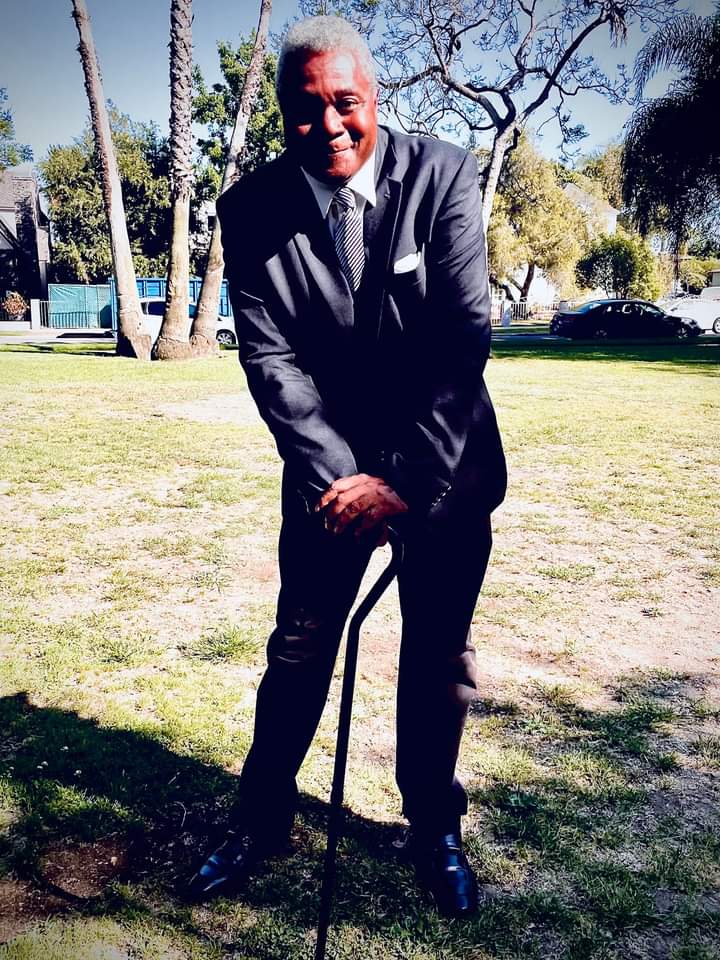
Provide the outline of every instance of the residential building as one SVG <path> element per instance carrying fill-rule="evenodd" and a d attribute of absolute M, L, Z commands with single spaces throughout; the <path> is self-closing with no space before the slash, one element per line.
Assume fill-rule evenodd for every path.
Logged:
<path fill-rule="evenodd" d="M 617 229 L 617 222 L 619 211 L 603 199 L 596 196 L 573 182 L 568 182 L 563 186 L 564 191 L 577 207 L 585 213 L 594 235 L 614 235 Z"/>
<path fill-rule="evenodd" d="M 47 299 L 48 269 L 50 258 L 49 224 L 40 204 L 39 187 L 31 162 L 0 171 L 0 295 L 10 289 L 16 289 L 27 298 Z"/>

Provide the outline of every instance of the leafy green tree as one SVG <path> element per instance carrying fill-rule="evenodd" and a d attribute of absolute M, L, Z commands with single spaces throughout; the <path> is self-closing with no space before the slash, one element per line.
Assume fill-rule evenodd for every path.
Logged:
<path fill-rule="evenodd" d="M 693 294 L 699 294 L 704 287 L 710 286 L 711 272 L 720 269 L 720 258 L 706 258 L 690 257 L 681 261 L 680 268 L 680 278 L 687 292 Z"/>
<path fill-rule="evenodd" d="M 300 0 L 302 12 L 347 12 L 368 33 L 378 63 L 384 103 L 404 129 L 441 135 L 451 133 L 471 138 L 491 136 L 482 206 L 483 224 L 487 227 L 505 158 L 517 144 L 520 133 L 535 121 L 538 111 L 555 114 L 563 145 L 578 143 L 587 133 L 581 123 L 573 122 L 571 102 L 580 89 L 591 90 L 617 103 L 627 95 L 628 79 L 623 64 L 605 74 L 593 52 L 606 36 L 618 47 L 634 23 L 645 31 L 669 18 L 677 0 L 453 0 Z"/>
<path fill-rule="evenodd" d="M 651 231 L 665 231 L 672 239 L 678 276 L 681 249 L 696 228 L 706 232 L 711 225 L 720 226 L 720 140 L 715 119 L 720 98 L 720 9 L 718 5 L 717 13 L 706 18 L 691 14 L 676 18 L 659 29 L 647 42 L 638 55 L 635 73 L 638 95 L 642 94 L 649 80 L 662 70 L 674 70 L 679 74 L 663 96 L 641 103 L 628 123 L 623 161 L 623 194 L 635 224 L 644 235 Z"/>
<path fill-rule="evenodd" d="M 246 76 L 252 56 L 255 38 L 254 34 L 247 39 L 243 38 L 237 48 L 225 40 L 217 43 L 223 82 L 208 87 L 199 68 L 194 69 L 195 96 L 193 106 L 193 121 L 207 127 L 207 135 L 197 140 L 201 154 L 207 161 L 203 181 L 205 193 L 213 199 L 218 195 L 227 160 L 228 145 L 239 109 Z M 267 53 L 253 110 L 248 123 L 245 146 L 239 165 L 239 173 L 244 174 L 266 162 L 283 149 L 284 143 L 282 120 L 275 93 L 275 75 L 277 56 Z"/>
<path fill-rule="evenodd" d="M 57 281 L 105 282 L 112 272 L 111 250 L 100 185 L 97 175 L 95 148 L 90 126 L 69 146 L 53 146 L 39 166 L 44 190 L 48 198 L 53 237 L 53 276 Z M 170 236 L 169 163 L 167 142 L 154 124 L 137 123 L 111 106 L 110 121 L 122 187 L 128 231 L 137 276 L 162 276 L 166 273 L 168 240 Z"/>
<path fill-rule="evenodd" d="M 714 236 L 707 234 L 700 234 L 691 238 L 687 246 L 687 253 L 691 256 L 707 259 L 720 258 L 720 236 Z"/>
<path fill-rule="evenodd" d="M 623 186 L 622 169 L 623 143 L 613 143 L 603 148 L 595 151 L 583 157 L 578 165 L 579 173 L 600 185 L 604 199 L 618 210 L 622 210 L 624 206 L 622 191 Z"/>
<path fill-rule="evenodd" d="M 0 87 L 0 171 L 32 159 L 32 152 L 30 146 L 18 143 L 15 139 L 14 123 L 11 110 L 5 105 L 8 101 L 6 88 Z"/>
<path fill-rule="evenodd" d="M 588 239 L 588 225 L 585 215 L 564 192 L 554 163 L 544 158 L 535 147 L 530 136 L 523 133 L 516 149 L 508 156 L 501 177 L 488 233 L 489 264 L 493 280 L 507 290 L 508 286 L 516 286 L 521 299 L 527 298 L 536 271 L 540 269 L 565 292 L 572 282 L 575 265 Z M 515 279 L 521 270 L 525 271 L 522 280 Z"/>
<path fill-rule="evenodd" d="M 228 190 L 242 173 L 241 165 L 245 156 L 249 127 L 252 121 L 259 93 L 266 78 L 265 68 L 270 19 L 272 11 L 272 0 L 259 0 L 258 23 L 254 36 L 252 49 L 244 76 L 243 85 L 229 139 L 219 193 Z M 224 269 L 220 223 L 217 217 L 212 229 L 203 279 L 191 332 L 190 342 L 195 356 L 212 355 L 218 350 L 215 334 L 216 322 Z"/>
<path fill-rule="evenodd" d="M 591 243 L 586 252 L 579 260 L 576 267 L 577 280 L 584 288 L 602 288 L 608 297 L 616 296 L 620 298 L 634 297 L 651 300 L 655 299 L 661 291 L 661 280 L 655 257 L 648 245 L 642 238 L 620 231 L 615 235 L 601 237 Z"/>

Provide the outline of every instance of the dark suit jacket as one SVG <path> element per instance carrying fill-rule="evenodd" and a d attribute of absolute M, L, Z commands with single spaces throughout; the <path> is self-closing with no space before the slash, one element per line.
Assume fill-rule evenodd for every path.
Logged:
<path fill-rule="evenodd" d="M 301 169 L 286 154 L 246 176 L 220 197 L 217 205 L 242 366 L 260 412 L 272 432 L 292 480 L 311 508 L 334 479 L 364 471 L 385 477 L 419 517 L 435 507 L 451 488 L 463 491 L 477 508 L 488 513 L 504 498 L 505 464 L 494 412 L 482 377 L 490 345 L 489 296 L 476 160 L 463 149 L 433 139 L 409 136 L 379 127 L 376 154 L 377 205 L 364 211 L 366 265 L 359 291 L 353 296 L 341 271 L 327 225 Z M 419 252 L 417 267 L 409 272 L 394 272 L 397 261 Z"/>

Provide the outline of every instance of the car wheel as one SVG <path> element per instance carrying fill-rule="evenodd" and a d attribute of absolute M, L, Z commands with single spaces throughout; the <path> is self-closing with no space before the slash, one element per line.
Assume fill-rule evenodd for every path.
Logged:
<path fill-rule="evenodd" d="M 693 336 L 693 332 L 689 326 L 685 324 L 680 324 L 676 332 L 676 338 L 682 341 L 689 340 Z"/>
<path fill-rule="evenodd" d="M 719 334 L 720 334 L 720 317 L 718 317 L 714 320 L 712 328 L 714 333 Z"/>
<path fill-rule="evenodd" d="M 601 340 L 608 339 L 609 335 L 607 328 L 603 327 L 599 327 L 594 330 L 593 337 L 595 339 Z"/>
<path fill-rule="evenodd" d="M 236 342 L 235 336 L 231 331 L 225 330 L 221 330 L 217 332 L 217 342 L 222 345 L 227 346 L 234 346 Z"/>

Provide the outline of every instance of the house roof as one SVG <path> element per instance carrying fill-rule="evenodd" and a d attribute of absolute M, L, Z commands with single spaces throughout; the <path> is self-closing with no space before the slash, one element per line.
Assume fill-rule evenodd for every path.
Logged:
<path fill-rule="evenodd" d="M 593 207 L 596 211 L 611 214 L 618 214 L 620 211 L 605 200 L 589 192 L 577 184 L 570 181 L 564 185 L 565 192 L 572 196 L 575 201 L 584 205 Z"/>
<path fill-rule="evenodd" d="M 15 166 L 7 168 L 4 172 L 11 175 L 14 179 L 35 179 L 35 174 L 33 162 L 26 162 Z"/>
<path fill-rule="evenodd" d="M 14 199 L 12 187 L 12 179 L 8 174 L 8 170 L 0 172 L 0 209 L 5 209 L 14 211 Z"/>
<path fill-rule="evenodd" d="M 38 194 L 38 184 L 33 165 L 30 161 L 22 164 L 0 171 L 0 209 L 5 209 L 14 210 L 15 204 L 15 196 L 13 190 L 13 181 L 24 180 L 32 181 L 35 187 L 31 188 L 34 195 Z"/>
<path fill-rule="evenodd" d="M 23 253 L 22 248 L 17 239 L 1 219 L 0 220 L 0 251 L 12 250 Z"/>

